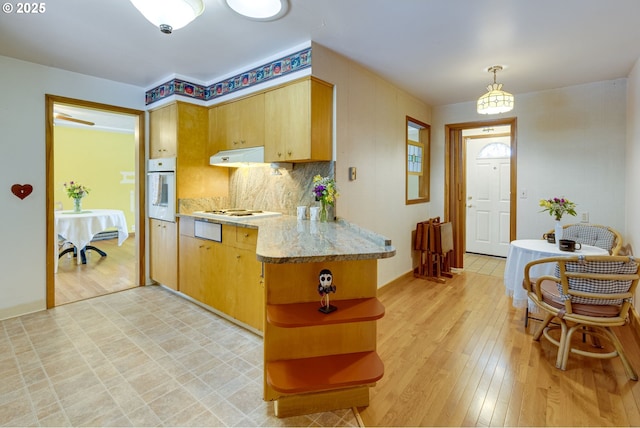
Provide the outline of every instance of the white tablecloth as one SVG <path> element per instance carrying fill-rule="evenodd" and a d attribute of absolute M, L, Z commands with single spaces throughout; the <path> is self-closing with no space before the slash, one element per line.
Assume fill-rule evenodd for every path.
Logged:
<path fill-rule="evenodd" d="M 556 244 L 551 244 L 542 239 L 530 239 L 528 240 L 515 240 L 510 243 L 509 251 L 506 262 L 504 278 L 504 282 L 506 289 L 506 293 L 513 298 L 512 303 L 514 307 L 524 307 L 529 306 L 530 311 L 534 309 L 534 305 L 528 301 L 526 291 L 522 285 L 524 274 L 524 269 L 527 263 L 541 258 L 559 256 L 588 255 L 609 255 L 608 251 L 598 247 L 583 245 L 581 249 L 574 252 L 560 251 Z M 530 274 L 531 277 L 537 277 L 545 275 L 554 275 L 555 263 L 546 263 L 532 267 Z"/>
<path fill-rule="evenodd" d="M 55 224 L 56 234 L 61 236 L 74 245 L 79 251 L 89 244 L 95 235 L 109 228 L 116 228 L 118 232 L 118 245 L 121 245 L 128 237 L 128 232 L 127 223 L 123 211 L 119 210 L 101 209 L 90 209 L 77 214 L 72 211 L 55 211 Z M 57 263 L 58 259 L 56 250 L 55 272 L 57 270 Z M 77 257 L 79 264 L 81 257 Z"/>

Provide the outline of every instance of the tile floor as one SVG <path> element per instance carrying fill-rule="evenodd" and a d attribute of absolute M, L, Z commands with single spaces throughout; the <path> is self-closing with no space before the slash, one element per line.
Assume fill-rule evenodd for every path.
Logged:
<path fill-rule="evenodd" d="M 0 426 L 358 426 L 358 419 L 351 409 L 281 419 L 273 416 L 273 405 L 262 400 L 262 339 L 162 288 L 150 286 L 125 291 L 7 320 L 0 322 Z"/>
<path fill-rule="evenodd" d="M 506 258 L 497 257 L 475 254 L 465 252 L 463 261 L 464 265 L 464 271 L 479 273 L 503 278 L 506 262 Z"/>

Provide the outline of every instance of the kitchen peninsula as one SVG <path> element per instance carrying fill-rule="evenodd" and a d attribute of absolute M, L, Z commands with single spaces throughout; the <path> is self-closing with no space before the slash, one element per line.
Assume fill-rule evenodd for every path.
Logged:
<path fill-rule="evenodd" d="M 384 366 L 376 352 L 376 320 L 384 317 L 384 308 L 377 298 L 377 260 L 394 256 L 396 251 L 388 239 L 343 220 L 324 223 L 301 220 L 286 215 L 252 220 L 244 218 L 224 221 L 208 219 L 202 216 L 180 214 L 180 287 L 183 294 L 183 261 L 194 260 L 183 251 L 183 240 L 196 239 L 190 235 L 194 221 L 222 223 L 222 243 L 256 237 L 250 278 L 257 274 L 264 289 L 261 302 L 262 329 L 264 340 L 264 400 L 273 401 L 276 415 L 282 417 L 346 408 L 367 406 L 369 402 L 369 388 L 383 376 Z M 331 304 L 337 307 L 337 311 L 327 314 L 320 312 L 319 275 L 324 268 L 331 271 L 336 291 L 331 294 Z M 235 309 L 255 299 L 232 290 L 217 290 L 222 293 L 235 295 Z M 226 259 L 231 263 L 249 255 L 239 253 Z M 199 272 L 212 268 L 190 266 L 185 268 Z M 200 242 L 203 252 L 216 250 Z M 215 270 L 227 270 L 227 266 L 215 266 Z M 237 276 L 246 277 L 244 272 L 236 272 Z M 255 278 L 244 281 L 259 283 Z"/>

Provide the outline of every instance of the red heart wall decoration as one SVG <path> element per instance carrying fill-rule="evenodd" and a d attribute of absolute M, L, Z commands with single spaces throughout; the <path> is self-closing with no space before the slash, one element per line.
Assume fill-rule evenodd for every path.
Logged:
<path fill-rule="evenodd" d="M 16 196 L 21 199 L 25 198 L 31 194 L 33 190 L 33 186 L 29 184 L 22 185 L 18 184 L 14 184 L 11 188 L 12 193 Z"/>

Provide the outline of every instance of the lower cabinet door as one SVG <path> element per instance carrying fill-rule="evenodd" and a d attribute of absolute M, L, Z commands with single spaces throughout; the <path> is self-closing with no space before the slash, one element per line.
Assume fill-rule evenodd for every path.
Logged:
<path fill-rule="evenodd" d="M 263 332 L 264 312 L 264 282 L 262 276 L 262 266 L 261 262 L 257 261 L 255 251 L 236 249 L 232 254 L 235 260 L 236 271 L 235 280 L 235 313 L 234 317 L 240 321 L 258 330 Z"/>
<path fill-rule="evenodd" d="M 150 277 L 157 282 L 175 290 L 178 288 L 178 272 L 177 265 L 178 261 L 177 252 L 177 230 L 176 223 L 154 219 L 151 219 L 149 224 L 150 232 Z"/>
<path fill-rule="evenodd" d="M 204 296 L 203 289 L 203 285 L 201 270 L 201 251 L 203 244 L 202 240 L 187 236 L 180 235 L 179 261 L 179 291 L 194 299 L 202 302 Z"/>

